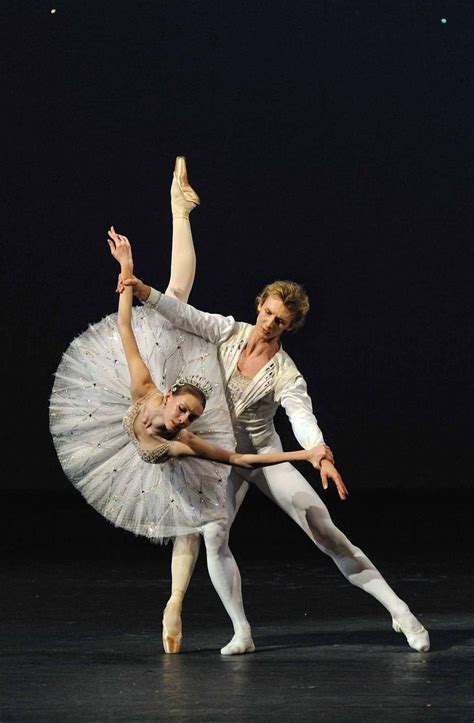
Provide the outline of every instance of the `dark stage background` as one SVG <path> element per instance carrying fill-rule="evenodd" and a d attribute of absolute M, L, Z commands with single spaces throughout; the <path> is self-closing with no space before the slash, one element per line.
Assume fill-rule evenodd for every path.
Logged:
<path fill-rule="evenodd" d="M 305 327 L 284 344 L 306 377 L 317 417 L 352 495 L 372 490 L 461 496 L 471 490 L 472 372 L 468 344 L 471 329 L 473 207 L 473 58 L 474 7 L 471 2 L 322 0 L 318 2 L 145 2 L 81 2 L 9 3 L 2 12 L 7 37 L 3 43 L 4 186 L 2 379 L 7 392 L 3 422 L 3 491 L 8 495 L 25 492 L 77 495 L 61 471 L 48 431 L 48 401 L 55 369 L 71 338 L 116 308 L 115 282 L 117 268 L 105 240 L 110 223 L 133 241 L 137 274 L 161 289 L 166 285 L 170 256 L 169 188 L 175 155 L 186 154 L 190 179 L 203 204 L 191 214 L 199 266 L 191 301 L 195 306 L 252 321 L 254 296 L 265 283 L 276 278 L 292 278 L 305 285 L 313 305 Z M 297 446 L 283 415 L 277 420 L 287 449 Z"/>

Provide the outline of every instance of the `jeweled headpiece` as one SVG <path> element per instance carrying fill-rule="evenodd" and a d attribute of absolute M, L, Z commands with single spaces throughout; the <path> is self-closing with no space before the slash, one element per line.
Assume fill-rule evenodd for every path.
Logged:
<path fill-rule="evenodd" d="M 204 396 L 207 401 L 212 391 L 212 384 L 205 378 L 198 374 L 188 376 L 179 376 L 174 383 L 171 388 L 171 392 L 175 392 L 181 387 L 188 384 L 193 386 L 197 388 Z"/>

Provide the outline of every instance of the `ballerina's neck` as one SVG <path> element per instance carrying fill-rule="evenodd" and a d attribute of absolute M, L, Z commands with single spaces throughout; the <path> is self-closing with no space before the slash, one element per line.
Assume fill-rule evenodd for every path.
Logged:
<path fill-rule="evenodd" d="M 151 437 L 158 440 L 162 439 L 169 438 L 170 434 L 166 428 L 164 421 L 164 411 L 163 396 L 156 395 L 145 402 L 136 419 L 136 426 L 140 436 L 146 437 Z"/>

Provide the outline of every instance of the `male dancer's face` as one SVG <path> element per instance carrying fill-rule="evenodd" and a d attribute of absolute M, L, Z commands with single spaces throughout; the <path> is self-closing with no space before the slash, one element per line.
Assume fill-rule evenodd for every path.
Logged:
<path fill-rule="evenodd" d="M 258 314 L 255 326 L 256 331 L 259 336 L 267 341 L 278 340 L 283 333 L 290 328 L 293 319 L 293 315 L 285 305 L 279 296 L 273 295 L 267 297 L 258 307 Z"/>

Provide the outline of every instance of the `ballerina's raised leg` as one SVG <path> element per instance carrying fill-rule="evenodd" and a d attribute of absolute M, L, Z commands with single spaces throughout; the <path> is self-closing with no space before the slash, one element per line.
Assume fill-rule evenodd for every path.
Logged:
<path fill-rule="evenodd" d="M 196 265 L 196 258 L 189 216 L 191 212 L 200 202 L 199 197 L 190 186 L 187 174 L 186 162 L 184 156 L 177 156 L 170 192 L 172 217 L 172 246 L 170 279 L 165 293 L 187 303 L 194 281 Z M 200 534 L 192 534 L 176 537 L 173 541 L 173 549 L 171 565 L 172 588 L 170 597 L 164 610 L 162 623 L 163 629 L 162 637 L 165 653 L 176 653 L 180 651 L 182 636 L 182 622 L 181 618 L 183 602 L 198 557 L 200 546 Z"/>
<path fill-rule="evenodd" d="M 255 651 L 250 626 L 245 615 L 242 598 L 240 572 L 228 545 L 227 529 L 218 523 L 208 523 L 203 530 L 206 547 L 208 569 L 211 581 L 231 619 L 234 629 L 234 635 L 230 643 L 221 650 L 223 656 Z M 176 160 L 171 187 L 172 233 L 172 246 L 170 279 L 165 293 L 187 303 L 195 277 L 196 258 L 189 216 L 192 211 L 201 201 L 189 183 L 185 158 L 179 155 Z M 166 653 L 178 653 L 181 647 L 182 635 L 182 611 L 183 601 L 191 579 L 200 550 L 200 534 L 177 536 L 173 542 L 171 567 L 172 587 L 171 594 L 163 613 L 163 645 Z"/>

